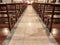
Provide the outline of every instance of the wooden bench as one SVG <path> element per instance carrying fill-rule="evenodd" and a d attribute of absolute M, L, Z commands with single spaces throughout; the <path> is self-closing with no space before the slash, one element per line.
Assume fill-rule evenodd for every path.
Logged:
<path fill-rule="evenodd" d="M 0 29 L 1 27 L 8 28 L 11 30 L 11 26 L 9 21 L 9 17 L 7 9 L 7 4 L 0 4 Z"/>
<path fill-rule="evenodd" d="M 46 22 L 49 22 L 47 24 L 49 24 L 50 26 L 49 26 L 50 33 L 52 29 L 54 27 L 53 25 L 56 25 L 55 23 L 57 22 L 57 20 L 58 20 L 58 22 L 60 22 L 60 20 L 57 19 L 60 19 L 60 9 L 59 8 L 60 6 L 59 6 L 60 4 L 45 3 L 45 4 L 43 4 L 44 5 L 43 15 L 42 16 L 43 16 L 43 22 L 46 19 L 47 19 Z M 60 23 L 57 23 L 58 26 L 60 25 Z M 56 26 L 57 27 L 57 26 Z"/>

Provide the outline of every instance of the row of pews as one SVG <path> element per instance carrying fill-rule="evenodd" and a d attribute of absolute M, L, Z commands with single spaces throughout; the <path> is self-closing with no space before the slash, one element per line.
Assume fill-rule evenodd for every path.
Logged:
<path fill-rule="evenodd" d="M 27 6 L 27 3 L 0 3 L 0 29 L 7 28 L 10 30 L 12 29 L 19 18 L 19 16 L 20 18 L 22 13 L 23 13 Z"/>
<path fill-rule="evenodd" d="M 32 5 L 35 10 L 36 10 L 37 14 L 39 14 L 39 16 L 42 20 L 48 29 L 50 33 L 51 33 L 58 43 L 60 45 L 60 3 L 33 3 Z"/>
<path fill-rule="evenodd" d="M 48 29 L 50 33 L 51 33 L 58 43 L 60 45 L 60 3 L 33 3 L 32 5 L 35 10 L 36 10 L 37 14 L 39 14 L 39 16 L 42 20 Z"/>
<path fill-rule="evenodd" d="M 40 18 L 41 16 L 41 18 L 45 24 L 46 26 L 49 30 L 51 32 L 53 28 L 60 29 L 60 3 L 33 3 L 32 5 L 33 7 L 39 15 Z"/>

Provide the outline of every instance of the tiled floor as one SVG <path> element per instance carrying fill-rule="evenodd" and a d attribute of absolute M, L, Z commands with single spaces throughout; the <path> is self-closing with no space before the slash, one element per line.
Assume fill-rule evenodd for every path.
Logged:
<path fill-rule="evenodd" d="M 29 5 L 23 14 L 22 19 L 21 17 L 21 21 L 19 21 L 19 24 L 18 24 L 16 29 L 13 35 L 11 41 L 10 39 L 9 45 L 53 45 L 49 39 L 44 28 L 41 20 L 37 14 L 34 10 L 31 5 Z"/>

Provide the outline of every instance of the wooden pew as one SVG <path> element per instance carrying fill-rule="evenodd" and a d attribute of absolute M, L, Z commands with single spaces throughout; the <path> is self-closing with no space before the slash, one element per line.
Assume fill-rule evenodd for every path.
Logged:
<path fill-rule="evenodd" d="M 27 6 L 27 3 L 20 3 L 20 9 L 21 15 L 23 13 Z"/>
<path fill-rule="evenodd" d="M 38 16 L 42 18 L 42 5 L 39 3 L 33 3 L 32 5 L 33 7 L 37 13 L 38 14 L 40 15 Z"/>
<path fill-rule="evenodd" d="M 16 4 L 14 3 L 8 3 L 7 6 L 8 13 L 10 22 L 12 23 L 10 23 L 12 26 L 13 28 L 18 19 L 18 15 L 16 7 Z"/>
<path fill-rule="evenodd" d="M 18 16 L 19 18 L 25 9 L 26 9 L 27 5 L 26 3 L 0 3 L 0 28 L 9 28 L 11 30 L 14 26 L 18 19 Z M 21 5 L 21 6 L 20 7 L 20 5 Z"/>
<path fill-rule="evenodd" d="M 9 22 L 9 17 L 7 9 L 7 4 L 5 4 L 1 3 L 0 6 L 0 28 L 9 28 L 11 31 L 11 26 L 10 23 L 12 22 Z"/>
<path fill-rule="evenodd" d="M 58 27 L 60 24 L 60 20 L 59 22 L 60 18 L 60 8 L 59 10 L 60 7 L 59 6 L 60 4 L 48 3 L 37 3 L 39 4 L 36 3 L 31 4 L 33 5 L 33 8 L 38 12 L 41 12 L 39 14 L 41 18 L 48 28 L 49 28 L 50 31 L 50 33 L 53 27 L 56 28 L 58 28 L 56 27 L 60 28 Z M 36 10 L 41 10 L 39 11 Z M 58 26 L 54 26 L 57 25 L 58 25 Z M 37 6 L 38 5 L 40 6 Z M 39 8 L 38 9 L 38 7 L 39 7 Z M 58 20 L 58 21 L 57 22 L 57 20 Z"/>
<path fill-rule="evenodd" d="M 44 5 L 43 16 L 43 22 L 44 20 L 45 19 L 49 20 L 45 22 L 47 22 L 47 24 L 50 24 L 48 26 L 51 33 L 53 27 L 55 27 L 55 28 L 57 27 L 53 25 L 58 25 L 57 28 L 60 24 L 60 20 L 59 22 L 60 18 L 60 8 L 59 10 L 60 6 L 59 7 L 60 4 L 48 3 L 44 3 L 46 4 L 42 4 Z M 55 22 L 57 22 L 57 19 L 59 23 L 56 24 Z M 45 17 L 46 17 L 47 18 L 45 18 Z"/>

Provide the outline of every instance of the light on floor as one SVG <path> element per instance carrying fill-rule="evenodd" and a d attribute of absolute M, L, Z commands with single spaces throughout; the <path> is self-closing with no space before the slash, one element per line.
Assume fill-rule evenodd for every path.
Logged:
<path fill-rule="evenodd" d="M 4 28 L 2 31 L 4 35 L 6 35 L 10 34 L 10 32 L 8 28 Z"/>
<path fill-rule="evenodd" d="M 53 36 L 54 35 L 57 35 L 58 33 L 58 31 L 55 27 L 52 31 Z"/>
<path fill-rule="evenodd" d="M 32 26 L 32 23 L 28 23 L 28 26 Z"/>

